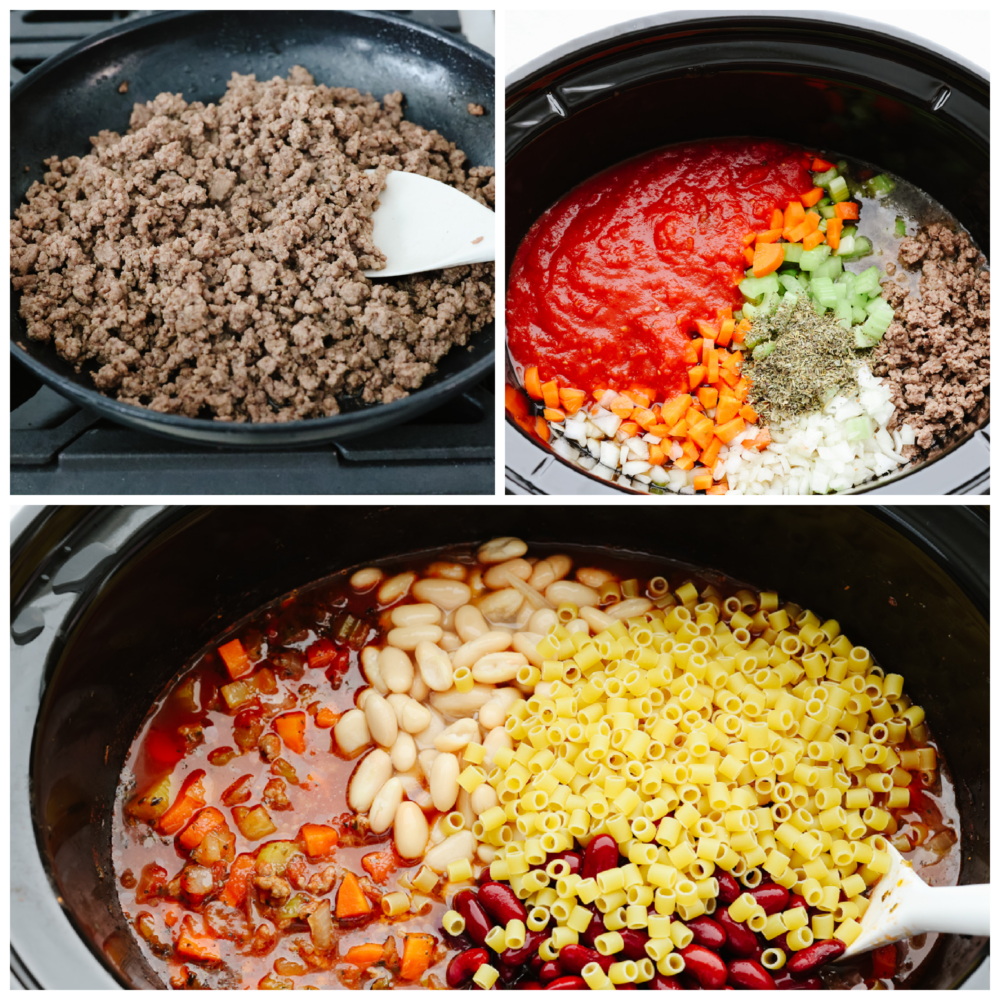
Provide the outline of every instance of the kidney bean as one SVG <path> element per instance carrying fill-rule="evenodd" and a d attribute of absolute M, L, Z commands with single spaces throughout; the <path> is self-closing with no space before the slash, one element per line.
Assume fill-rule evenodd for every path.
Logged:
<path fill-rule="evenodd" d="M 559 963 L 568 975 L 579 975 L 585 966 L 591 962 L 598 962 L 601 957 L 612 957 L 610 956 L 600 956 L 596 950 L 580 944 L 570 944 L 564 946 L 559 952 Z"/>
<path fill-rule="evenodd" d="M 684 990 L 683 986 L 678 980 L 678 976 L 665 976 L 660 973 L 656 973 L 653 979 L 650 983 L 650 988 L 654 990 Z"/>
<path fill-rule="evenodd" d="M 714 876 L 717 880 L 719 887 L 718 900 L 721 905 L 727 907 L 733 903 L 741 894 L 742 890 L 735 878 L 730 874 L 726 872 L 716 871 Z"/>
<path fill-rule="evenodd" d="M 546 865 L 552 861 L 557 860 L 561 860 L 566 861 L 569 866 L 568 875 L 577 874 L 581 873 L 583 862 L 583 855 L 579 852 L 567 850 L 554 855 L 549 856 L 547 860 Z"/>
<path fill-rule="evenodd" d="M 756 961 L 749 959 L 736 959 L 728 962 L 728 977 L 734 985 L 747 989 L 756 990 L 771 990 L 775 988 L 774 980 L 768 971 Z"/>
<path fill-rule="evenodd" d="M 528 960 L 528 967 L 532 974 L 537 975 L 544 964 L 546 960 L 541 955 L 537 953 Z"/>
<path fill-rule="evenodd" d="M 516 949 L 507 949 L 500 955 L 500 959 L 506 966 L 517 967 L 523 964 L 533 955 L 537 952 L 542 943 L 549 935 L 549 931 L 537 931 L 527 930 L 524 945 Z"/>
<path fill-rule="evenodd" d="M 528 981 L 518 985 L 520 989 L 533 990 L 541 990 L 542 988 L 541 984 L 536 981 Z"/>
<path fill-rule="evenodd" d="M 587 930 L 582 935 L 583 942 L 590 948 L 595 948 L 595 941 L 596 937 L 606 932 L 606 930 L 603 920 L 603 915 L 594 908 L 592 908 L 593 915 Z"/>
<path fill-rule="evenodd" d="M 622 951 L 618 954 L 628 960 L 639 961 L 647 957 L 645 946 L 649 939 L 648 934 L 642 931 L 630 929 L 624 929 L 619 931 L 624 942 Z"/>
<path fill-rule="evenodd" d="M 731 917 L 726 909 L 716 910 L 714 918 L 723 928 L 727 936 L 726 949 L 738 957 L 748 957 L 752 955 L 758 946 L 755 934 L 744 924 L 737 922 Z"/>
<path fill-rule="evenodd" d="M 805 899 L 801 896 L 796 895 L 792 896 L 788 904 L 789 908 L 796 907 L 801 907 L 808 908 L 808 905 Z"/>
<path fill-rule="evenodd" d="M 563 976 L 547 984 L 543 989 L 550 990 L 566 990 L 583 989 L 587 988 L 587 984 L 583 978 L 578 976 Z"/>
<path fill-rule="evenodd" d="M 600 834 L 592 839 L 585 851 L 581 872 L 582 879 L 595 878 L 600 873 L 618 866 L 619 852 L 617 842 L 610 834 Z"/>
<path fill-rule="evenodd" d="M 452 905 L 466 921 L 465 933 L 479 946 L 485 945 L 486 936 L 494 925 L 486 911 L 478 900 L 475 891 L 469 889 L 460 891 L 455 897 Z"/>
<path fill-rule="evenodd" d="M 787 955 L 790 954 L 790 950 L 787 945 L 787 932 L 784 932 L 776 938 L 772 939 L 767 946 L 779 949 Z"/>
<path fill-rule="evenodd" d="M 455 956 L 450 962 L 446 971 L 446 981 L 448 986 L 452 988 L 458 988 L 469 982 L 482 965 L 489 962 L 490 958 L 488 951 L 484 948 L 474 948 L 463 952 Z"/>
<path fill-rule="evenodd" d="M 691 944 L 680 950 L 679 954 L 684 958 L 686 971 L 695 977 L 700 985 L 706 989 L 720 989 L 727 981 L 727 969 L 725 964 L 719 956 L 705 947 L 695 944 Z"/>
<path fill-rule="evenodd" d="M 796 979 L 784 968 L 780 974 L 774 977 L 775 987 L 778 990 L 808 990 L 812 989 L 819 990 L 824 989 L 823 981 L 817 976 L 813 976 L 803 979 Z"/>
<path fill-rule="evenodd" d="M 508 885 L 497 882 L 488 882 L 481 886 L 478 892 L 478 900 L 487 913 L 501 926 L 505 926 L 509 921 L 515 919 L 526 923 L 528 914 L 524 905 L 517 897 L 512 888 Z"/>
<path fill-rule="evenodd" d="M 565 974 L 559 961 L 545 961 L 538 970 L 539 981 L 544 984 L 556 980 Z"/>
<path fill-rule="evenodd" d="M 788 961 L 788 970 L 795 978 L 804 978 L 834 959 L 843 954 L 846 949 L 844 942 L 836 938 L 828 940 L 816 942 L 808 947 L 795 953 Z"/>
<path fill-rule="evenodd" d="M 767 915 L 778 913 L 788 908 L 790 894 L 784 887 L 776 884 L 759 885 L 756 889 L 748 890 Z"/>
<path fill-rule="evenodd" d="M 701 916 L 684 922 L 694 935 L 694 942 L 715 951 L 719 951 L 725 944 L 727 940 L 727 934 L 723 926 L 713 919 L 707 916 Z"/>

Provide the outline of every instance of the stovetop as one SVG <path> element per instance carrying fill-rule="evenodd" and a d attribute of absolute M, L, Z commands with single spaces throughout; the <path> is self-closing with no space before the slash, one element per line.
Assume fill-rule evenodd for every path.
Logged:
<path fill-rule="evenodd" d="M 264 495 L 489 494 L 494 493 L 494 394 L 492 376 L 433 411 L 409 423 L 344 442 L 267 452 L 198 447 L 121 427 L 63 398 L 18 364 L 11 364 L 11 493 L 15 495 L 186 494 Z M 12 84 L 42 62 L 88 35 L 155 11 L 12 11 L 10 73 Z M 463 30 L 457 11 L 392 11 L 457 34 Z"/>

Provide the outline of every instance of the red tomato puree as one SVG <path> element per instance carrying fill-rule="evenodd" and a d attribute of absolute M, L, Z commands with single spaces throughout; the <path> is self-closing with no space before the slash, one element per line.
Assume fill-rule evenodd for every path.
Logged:
<path fill-rule="evenodd" d="M 699 142 L 664 148 L 617 165 L 578 186 L 539 219 L 521 243 L 512 268 L 507 299 L 507 339 L 514 359 L 525 367 L 537 364 L 541 377 L 589 391 L 599 382 L 622 390 L 636 384 L 655 388 L 661 400 L 687 389 L 685 350 L 696 319 L 715 320 L 718 308 L 741 304 L 737 286 L 745 268 L 742 237 L 750 230 L 768 229 L 772 212 L 813 187 L 803 151 L 772 140 L 734 138 Z"/>

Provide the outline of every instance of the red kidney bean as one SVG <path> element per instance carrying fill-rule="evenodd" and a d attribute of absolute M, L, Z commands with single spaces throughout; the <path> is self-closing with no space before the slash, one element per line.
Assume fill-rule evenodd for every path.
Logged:
<path fill-rule="evenodd" d="M 725 985 L 727 978 L 727 968 L 722 959 L 715 953 L 700 945 L 691 944 L 679 951 L 685 962 L 685 970 L 695 977 L 700 985 L 706 989 L 718 989 Z"/>
<path fill-rule="evenodd" d="M 787 955 L 790 954 L 790 950 L 787 945 L 787 932 L 785 932 L 768 942 L 769 947 L 780 949 L 782 951 Z"/>
<path fill-rule="evenodd" d="M 544 984 L 556 980 L 565 974 L 559 961 L 547 961 L 542 964 L 538 971 L 539 981 Z"/>
<path fill-rule="evenodd" d="M 541 990 L 542 988 L 541 984 L 536 981 L 528 981 L 523 983 L 519 984 L 518 989 L 534 990 Z"/>
<path fill-rule="evenodd" d="M 505 965 L 516 967 L 523 964 L 537 952 L 542 943 L 550 934 L 546 931 L 537 931 L 527 930 L 524 945 L 516 949 L 507 949 L 500 955 L 500 959 Z"/>
<path fill-rule="evenodd" d="M 741 888 L 734 877 L 726 872 L 715 871 L 715 877 L 719 886 L 718 900 L 721 905 L 727 907 L 733 903 L 741 894 Z"/>
<path fill-rule="evenodd" d="M 624 942 L 622 950 L 619 954 L 626 960 L 639 961 L 647 957 L 645 946 L 649 939 L 648 934 L 642 931 L 629 929 L 619 931 Z"/>
<path fill-rule="evenodd" d="M 788 908 L 790 894 L 784 887 L 776 884 L 770 884 L 759 886 L 749 892 L 768 915 L 778 913 Z"/>
<path fill-rule="evenodd" d="M 744 924 L 737 922 L 731 917 L 726 909 L 716 911 L 714 918 L 723 928 L 727 935 L 726 949 L 739 957 L 748 957 L 752 955 L 758 946 L 755 934 Z"/>
<path fill-rule="evenodd" d="M 665 976 L 660 973 L 656 973 L 653 979 L 650 983 L 650 988 L 654 990 L 684 990 L 683 986 L 678 980 L 678 976 Z"/>
<path fill-rule="evenodd" d="M 805 990 L 814 989 L 819 990 L 824 989 L 824 982 L 817 976 L 813 976 L 803 979 L 796 979 L 785 969 L 778 975 L 774 977 L 775 987 L 778 990 Z"/>
<path fill-rule="evenodd" d="M 452 988 L 458 988 L 469 982 L 482 965 L 489 962 L 490 958 L 489 954 L 485 948 L 474 948 L 463 952 L 455 956 L 450 962 L 446 971 L 446 981 L 448 986 Z"/>
<path fill-rule="evenodd" d="M 801 896 L 796 895 L 792 896 L 788 904 L 789 908 L 796 907 L 801 907 L 808 908 L 808 905 L 805 899 Z"/>
<path fill-rule="evenodd" d="M 601 956 L 596 950 L 580 944 L 570 944 L 564 946 L 559 952 L 559 963 L 568 975 L 579 975 L 587 964 L 594 962 L 599 962 L 600 958 L 614 956 Z"/>
<path fill-rule="evenodd" d="M 554 860 L 561 860 L 566 861 L 569 866 L 568 874 L 580 874 L 583 864 L 583 854 L 579 852 L 567 850 L 554 855 L 550 855 L 547 859 L 546 866 Z"/>
<path fill-rule="evenodd" d="M 528 960 L 528 967 L 533 974 L 537 975 L 542 966 L 546 961 L 541 955 L 537 953 Z"/>
<path fill-rule="evenodd" d="M 737 959 L 728 962 L 728 977 L 733 984 L 745 989 L 758 990 L 771 990 L 775 988 L 774 980 L 768 971 L 756 961 L 749 959 Z"/>
<path fill-rule="evenodd" d="M 694 935 L 694 942 L 715 951 L 719 951 L 725 944 L 727 940 L 727 934 L 723 926 L 713 919 L 707 916 L 701 916 L 684 922 Z"/>
<path fill-rule="evenodd" d="M 561 990 L 584 989 L 588 986 L 584 979 L 578 976 L 564 976 L 553 981 L 547 984 L 543 989 L 550 990 Z"/>
<path fill-rule="evenodd" d="M 587 929 L 582 935 L 583 941 L 588 947 L 595 948 L 595 941 L 596 937 L 606 932 L 606 930 L 603 920 L 603 915 L 592 907 L 593 916 Z"/>
<path fill-rule="evenodd" d="M 452 905 L 466 921 L 465 931 L 476 944 L 481 946 L 485 945 L 487 935 L 494 925 L 487 913 L 476 897 L 476 893 L 470 889 L 460 891 L 455 897 Z"/>
<path fill-rule="evenodd" d="M 843 941 L 834 938 L 829 940 L 816 942 L 808 947 L 795 953 L 788 961 L 788 970 L 795 978 L 803 978 L 809 975 L 821 967 L 844 953 L 846 946 Z"/>
<path fill-rule="evenodd" d="M 592 839 L 584 853 L 581 875 L 583 879 L 595 877 L 600 873 L 618 866 L 619 854 L 617 842 L 610 834 L 600 834 Z"/>
<path fill-rule="evenodd" d="M 478 890 L 478 900 L 489 915 L 499 926 L 505 926 L 509 921 L 515 919 L 526 923 L 528 914 L 525 905 L 517 898 L 511 886 L 494 881 L 486 883 Z"/>
<path fill-rule="evenodd" d="M 615 987 L 616 990 L 634 990 L 639 989 L 635 983 L 623 983 L 625 984 L 620 984 Z"/>

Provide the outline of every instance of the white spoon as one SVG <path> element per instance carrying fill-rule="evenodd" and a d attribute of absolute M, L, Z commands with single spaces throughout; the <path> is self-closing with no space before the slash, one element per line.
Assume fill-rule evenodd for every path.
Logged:
<path fill-rule="evenodd" d="M 869 906 L 861 920 L 862 932 L 838 960 L 846 959 L 896 941 L 928 932 L 938 932 L 982 936 L 989 936 L 989 912 L 990 888 L 988 884 L 966 885 L 951 887 L 930 887 L 918 877 L 912 867 L 892 845 L 888 844 L 890 867 L 873 889 Z"/>
<path fill-rule="evenodd" d="M 371 278 L 387 278 L 465 264 L 494 261 L 495 257 L 495 213 L 467 195 L 444 183 L 413 173 L 393 171 L 387 176 L 385 185 L 379 196 L 380 203 L 373 216 L 373 241 L 386 255 L 386 268 L 364 270 L 364 274 Z"/>

